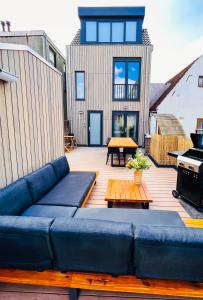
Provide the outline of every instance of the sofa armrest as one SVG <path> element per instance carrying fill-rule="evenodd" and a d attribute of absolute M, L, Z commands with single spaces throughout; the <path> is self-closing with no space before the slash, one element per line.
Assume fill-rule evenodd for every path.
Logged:
<path fill-rule="evenodd" d="M 139 277 L 143 277 L 165 279 L 173 279 L 191 281 L 203 281 L 203 230 L 201 229 L 171 226 L 152 226 L 137 226 L 134 231 L 134 264 L 136 275 Z"/>
<path fill-rule="evenodd" d="M 10 267 L 15 268 L 39 270 L 49 268 L 51 268 L 52 264 L 53 256 L 49 236 L 49 230 L 50 226 L 53 221 L 51 218 L 12 216 L 1 216 L 0 219 L 0 267 Z"/>

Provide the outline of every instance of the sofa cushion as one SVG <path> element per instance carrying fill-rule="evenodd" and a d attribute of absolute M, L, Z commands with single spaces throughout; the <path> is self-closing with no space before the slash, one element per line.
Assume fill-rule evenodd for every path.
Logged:
<path fill-rule="evenodd" d="M 96 176 L 96 172 L 71 172 L 66 176 L 48 193 L 36 204 L 43 205 L 50 205 L 69 206 L 80 207 L 82 204 L 94 180 Z"/>
<path fill-rule="evenodd" d="M 51 162 L 52 165 L 54 169 L 54 171 L 56 175 L 57 181 L 59 181 L 68 174 L 70 170 L 68 162 L 66 156 L 63 156 Z"/>
<path fill-rule="evenodd" d="M 29 188 L 32 196 L 33 202 L 35 202 L 41 199 L 47 192 L 53 188 L 57 181 L 55 173 L 53 168 L 52 165 L 49 164 L 41 168 L 26 176 L 25 177 L 25 178 L 28 183 Z"/>
<path fill-rule="evenodd" d="M 105 221 L 93 220 L 56 218 L 50 229 L 51 238 L 54 251 L 56 257 L 55 264 L 55 269 L 63 271 L 73 271 L 96 272 L 116 274 L 126 274 L 128 269 L 129 263 L 132 256 L 132 239 L 133 241 L 132 227 L 130 224 L 124 223 Z"/>
<path fill-rule="evenodd" d="M 169 227 L 158 226 L 154 227 L 150 226 L 137 226 L 134 231 L 134 265 L 136 268 L 136 276 L 141 277 L 181 280 L 196 281 L 203 281 L 203 230 L 201 229 L 169 226 Z"/>
<path fill-rule="evenodd" d="M 30 193 L 27 184 L 26 180 L 22 179 L 20 179 L 4 188 L 0 190 L 0 215 L 19 215 L 32 204 L 32 201 Z"/>
<path fill-rule="evenodd" d="M 51 248 L 49 236 L 49 229 L 53 219 L 47 218 L 37 218 L 17 216 L 1 216 L 0 219 L 0 267 L 12 268 L 29 269 L 38 270 L 50 268 L 52 267 L 53 254 Z"/>
<path fill-rule="evenodd" d="M 165 211 L 156 210 L 134 209 L 106 208 L 87 208 L 85 209 L 78 209 L 74 217 L 75 218 L 83 218 L 103 220 L 108 220 L 122 222 L 126 222 L 131 223 L 135 225 L 171 225 L 184 226 L 184 224 L 177 212 Z"/>
<path fill-rule="evenodd" d="M 33 205 L 23 212 L 22 216 L 42 217 L 49 217 L 53 218 L 60 217 L 72 217 L 77 209 L 76 207 L 67 207 L 59 206 L 37 205 Z"/>

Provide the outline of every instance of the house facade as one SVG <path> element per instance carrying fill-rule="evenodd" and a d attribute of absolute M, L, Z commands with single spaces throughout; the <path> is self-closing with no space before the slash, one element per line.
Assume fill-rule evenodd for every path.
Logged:
<path fill-rule="evenodd" d="M 64 116 L 64 120 L 67 120 L 67 103 L 66 88 L 65 69 L 65 65 L 66 61 L 64 56 L 46 33 L 45 31 L 41 30 L 34 30 L 30 31 L 0 31 L 0 43 L 7 43 L 26 45 L 36 52 L 51 64 L 58 70 L 62 73 L 63 77 L 63 98 Z"/>
<path fill-rule="evenodd" d="M 152 87 L 151 99 L 150 108 L 151 122 L 150 128 L 151 134 L 155 133 L 157 125 L 156 118 L 156 114 L 173 114 L 181 124 L 186 135 L 189 137 L 191 133 L 196 131 L 203 132 L 203 55 L 190 64 L 185 68 L 164 84 L 153 84 Z"/>
<path fill-rule="evenodd" d="M 71 127 L 71 131 L 75 134 L 80 145 L 96 146 L 100 146 L 104 145 L 107 138 L 112 136 L 119 137 L 129 136 L 135 139 L 141 145 L 143 144 L 144 134 L 148 132 L 149 99 L 150 95 L 150 78 L 151 56 L 153 48 L 150 42 L 147 31 L 142 28 L 145 12 L 145 7 L 79 7 L 78 12 L 81 24 L 81 27 L 71 44 L 67 48 L 67 94 L 68 118 Z"/>

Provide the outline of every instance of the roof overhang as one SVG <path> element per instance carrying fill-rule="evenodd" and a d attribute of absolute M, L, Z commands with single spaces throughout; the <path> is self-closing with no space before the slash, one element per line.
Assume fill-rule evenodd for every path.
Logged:
<path fill-rule="evenodd" d="M 145 7 L 141 6 L 139 7 L 78 7 L 78 15 L 80 18 L 91 17 L 140 17 L 144 18 L 145 14 Z"/>
<path fill-rule="evenodd" d="M 2 69 L 0 69 L 0 80 L 7 82 L 16 82 L 18 79 L 19 78 L 15 75 Z"/>

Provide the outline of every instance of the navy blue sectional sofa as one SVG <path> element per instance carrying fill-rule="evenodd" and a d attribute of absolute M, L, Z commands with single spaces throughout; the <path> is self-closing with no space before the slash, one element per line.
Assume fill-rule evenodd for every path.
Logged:
<path fill-rule="evenodd" d="M 92 172 L 71 172 L 66 157 L 62 157 L 4 188 L 0 192 L 0 267 L 33 270 L 39 270 L 52 269 L 60 271 L 70 271 L 104 273 L 115 275 L 124 274 L 130 274 L 142 278 L 176 279 L 199 282 L 203 280 L 203 230 L 186 228 L 180 217 L 176 212 L 145 210 L 95 208 L 80 208 L 87 194 L 95 181 L 96 173 Z"/>

